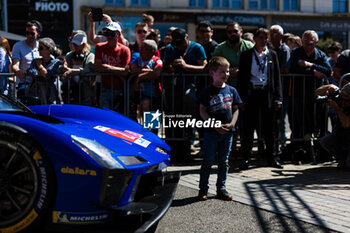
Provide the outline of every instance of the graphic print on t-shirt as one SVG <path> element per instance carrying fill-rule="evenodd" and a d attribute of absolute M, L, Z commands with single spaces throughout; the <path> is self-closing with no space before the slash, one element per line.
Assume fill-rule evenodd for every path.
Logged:
<path fill-rule="evenodd" d="M 211 112 L 218 112 L 230 110 L 232 107 L 232 101 L 233 95 L 231 94 L 218 94 L 216 95 L 211 95 L 210 98 L 210 108 Z"/>

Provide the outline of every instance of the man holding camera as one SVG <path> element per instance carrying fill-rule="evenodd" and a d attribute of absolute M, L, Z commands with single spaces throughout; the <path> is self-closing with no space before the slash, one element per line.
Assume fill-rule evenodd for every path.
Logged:
<path fill-rule="evenodd" d="M 315 91 L 316 95 L 324 96 L 328 96 L 326 104 L 336 109 L 337 115 L 337 123 L 335 128 L 333 132 L 325 136 L 321 140 L 321 146 L 330 153 L 336 155 L 339 162 L 338 167 L 350 169 L 350 104 L 350 84 L 346 84 L 339 92 L 339 88 L 332 84 L 322 86 Z"/>

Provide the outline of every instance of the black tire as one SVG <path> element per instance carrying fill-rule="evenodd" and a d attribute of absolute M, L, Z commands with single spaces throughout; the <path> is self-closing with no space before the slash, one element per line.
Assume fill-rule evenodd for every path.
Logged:
<path fill-rule="evenodd" d="M 51 163 L 43 152 L 29 136 L 17 131 L 7 128 L 0 128 L 0 233 L 10 233 L 24 231 L 32 231 L 43 221 L 48 217 L 48 212 L 52 207 L 54 196 L 54 175 Z"/>

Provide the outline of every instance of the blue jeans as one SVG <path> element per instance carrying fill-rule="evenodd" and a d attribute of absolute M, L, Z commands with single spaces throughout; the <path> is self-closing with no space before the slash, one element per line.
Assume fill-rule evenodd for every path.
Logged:
<path fill-rule="evenodd" d="M 102 88 L 101 94 L 100 98 L 101 106 L 106 108 L 120 112 L 122 110 L 120 106 L 123 106 L 122 100 L 123 102 L 122 95 L 122 90 L 116 89 L 114 89 Z"/>
<path fill-rule="evenodd" d="M 200 172 L 200 177 L 199 188 L 206 190 L 209 188 L 209 178 L 211 170 L 211 166 L 214 164 L 216 152 L 218 152 L 218 174 L 216 186 L 218 190 L 225 188 L 225 184 L 229 166 L 228 165 L 228 158 L 230 153 L 233 136 L 232 132 L 224 134 L 220 134 L 216 132 L 204 132 L 204 150 L 203 159 Z"/>

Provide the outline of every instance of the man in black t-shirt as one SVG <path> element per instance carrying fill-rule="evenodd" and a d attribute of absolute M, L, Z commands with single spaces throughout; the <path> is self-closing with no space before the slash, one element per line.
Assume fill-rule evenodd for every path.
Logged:
<path fill-rule="evenodd" d="M 215 40 L 212 39 L 213 33 L 213 28 L 212 24 L 208 21 L 201 21 L 197 26 L 196 35 L 197 33 L 197 42 L 201 44 L 204 47 L 205 51 L 208 61 L 212 58 L 212 55 L 215 49 L 218 44 Z"/>

